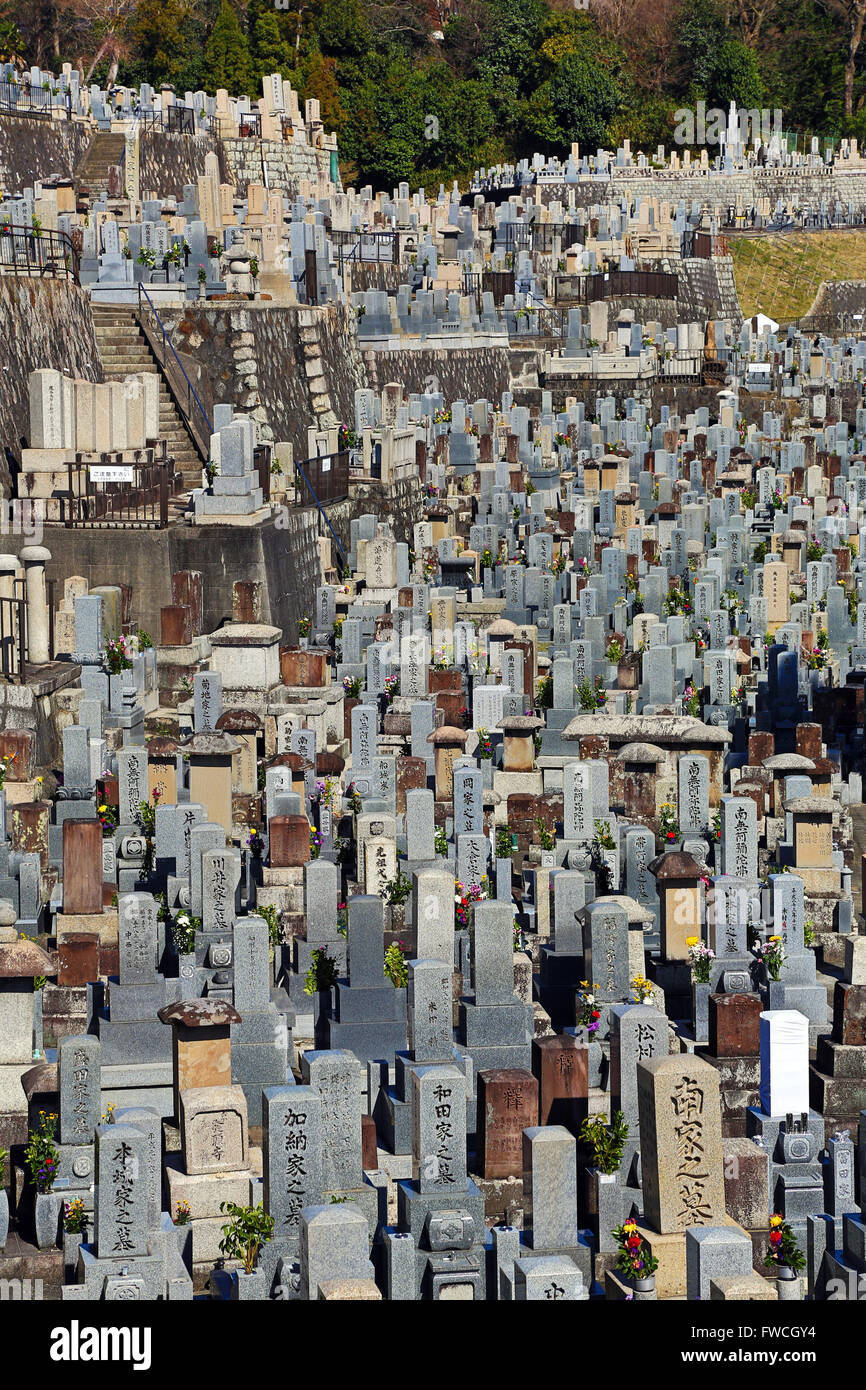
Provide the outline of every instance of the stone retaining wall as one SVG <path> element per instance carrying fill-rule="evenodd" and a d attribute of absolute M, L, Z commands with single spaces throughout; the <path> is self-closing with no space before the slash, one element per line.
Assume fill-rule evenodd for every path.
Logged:
<path fill-rule="evenodd" d="M 21 192 L 25 187 L 32 187 L 35 181 L 52 177 L 70 178 L 94 137 L 91 126 L 75 121 L 54 121 L 7 115 L 0 118 L 0 186 L 6 194 Z"/>
<path fill-rule="evenodd" d="M 3 451 L 7 445 L 19 456 L 21 436 L 30 436 L 28 380 L 31 372 L 42 367 L 66 371 L 72 376 L 94 381 L 103 381 L 102 365 L 97 348 L 89 297 L 71 281 L 34 278 L 13 274 L 0 275 L 0 359 L 3 369 L 0 393 L 0 483 L 5 496 L 10 494 L 9 470 Z"/>

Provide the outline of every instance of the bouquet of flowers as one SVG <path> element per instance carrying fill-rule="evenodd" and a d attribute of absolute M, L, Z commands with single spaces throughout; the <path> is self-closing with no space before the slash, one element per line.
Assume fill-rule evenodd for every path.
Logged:
<path fill-rule="evenodd" d="M 696 983 L 708 983 L 710 979 L 711 964 L 715 957 L 715 952 L 697 937 L 691 936 L 686 939 L 693 978 Z"/>
<path fill-rule="evenodd" d="M 766 943 L 757 943 L 754 948 L 755 955 L 764 965 L 771 981 L 776 982 L 780 980 L 782 965 L 786 957 L 780 936 L 776 935 L 770 937 Z"/>
<path fill-rule="evenodd" d="M 631 1281 L 641 1280 L 651 1277 L 658 1267 L 658 1259 L 649 1252 L 649 1248 L 639 1233 L 637 1224 L 630 1219 L 611 1232 L 618 1244 L 617 1270 L 627 1279 Z"/>
<path fill-rule="evenodd" d="M 674 843 L 679 837 L 679 824 L 672 803 L 666 802 L 662 804 L 659 821 L 661 838 L 667 843 Z"/>
<path fill-rule="evenodd" d="M 796 1238 L 790 1226 L 781 1215 L 774 1213 L 770 1218 L 769 1247 L 764 1259 L 764 1265 L 768 1268 L 787 1266 L 797 1273 L 805 1267 L 806 1260 L 799 1248 Z"/>
<path fill-rule="evenodd" d="M 110 674 L 115 675 L 132 668 L 132 646 L 129 638 L 122 636 L 108 642 L 106 649 L 106 664 Z"/>
<path fill-rule="evenodd" d="M 589 981 L 582 981 L 576 995 L 576 1021 L 578 1025 L 586 1028 L 588 1033 L 595 1033 L 600 1026 L 601 1014 L 597 1006 L 594 995 L 595 985 L 590 986 Z"/>

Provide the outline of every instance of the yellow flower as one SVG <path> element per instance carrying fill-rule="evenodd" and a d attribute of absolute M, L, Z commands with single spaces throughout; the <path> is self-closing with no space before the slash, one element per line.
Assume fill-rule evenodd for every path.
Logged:
<path fill-rule="evenodd" d="M 769 1223 L 771 1227 L 777 1227 L 781 1225 L 783 1220 L 781 1216 L 775 1214 L 770 1217 L 770 1223 Z"/>
<path fill-rule="evenodd" d="M 698 937 L 694 936 L 689 936 L 691 937 L 686 938 L 686 944 L 689 948 L 698 945 Z"/>
<path fill-rule="evenodd" d="M 770 936 L 769 940 L 772 941 L 780 941 L 781 937 L 778 935 L 772 935 L 774 936 Z"/>
<path fill-rule="evenodd" d="M 100 813 L 102 813 L 107 811 L 107 806 L 105 805 L 100 805 L 98 809 Z"/>

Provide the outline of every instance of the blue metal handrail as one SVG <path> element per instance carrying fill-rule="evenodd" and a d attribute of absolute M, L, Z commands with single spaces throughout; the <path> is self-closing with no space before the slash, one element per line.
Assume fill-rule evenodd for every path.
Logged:
<path fill-rule="evenodd" d="M 187 404 L 185 414 L 189 427 L 200 453 L 207 457 L 209 450 L 209 440 L 214 431 L 212 423 L 169 337 L 155 306 L 144 285 L 139 281 L 138 288 L 138 316 L 140 324 L 146 332 L 142 302 L 143 295 L 152 313 L 161 332 L 164 356 L 167 349 L 171 354 L 187 385 Z M 194 400 L 206 429 L 206 434 L 200 439 L 194 424 L 192 405 Z M 178 404 L 183 411 L 183 404 L 178 394 L 173 392 Z M 165 360 L 160 364 L 165 368 Z"/>
<path fill-rule="evenodd" d="M 309 479 L 300 461 L 295 461 L 296 471 L 300 474 L 310 493 L 333 538 L 345 567 L 347 558 L 346 553 Z"/>

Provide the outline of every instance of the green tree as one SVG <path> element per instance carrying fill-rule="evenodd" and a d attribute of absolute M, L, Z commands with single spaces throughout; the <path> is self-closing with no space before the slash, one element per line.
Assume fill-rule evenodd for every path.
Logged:
<path fill-rule="evenodd" d="M 539 87 L 528 102 L 525 119 L 528 133 L 548 149 L 566 149 L 574 140 L 592 149 L 606 141 L 608 126 L 616 111 L 622 95 L 617 80 L 588 53 L 571 53 L 563 58 L 550 78 Z"/>
<path fill-rule="evenodd" d="M 276 72 L 291 81 L 296 77 L 295 68 L 296 54 L 280 15 L 271 6 L 264 3 L 249 11 L 252 68 L 257 90 L 261 89 L 261 82 L 264 77 Z"/>
<path fill-rule="evenodd" d="M 230 0 L 222 0 L 221 8 L 205 49 L 205 82 L 208 90 L 214 92 L 219 88 L 224 88 L 233 96 L 249 94 L 252 86 L 251 61 L 248 43 L 237 14 Z"/>

